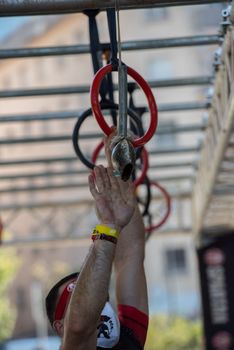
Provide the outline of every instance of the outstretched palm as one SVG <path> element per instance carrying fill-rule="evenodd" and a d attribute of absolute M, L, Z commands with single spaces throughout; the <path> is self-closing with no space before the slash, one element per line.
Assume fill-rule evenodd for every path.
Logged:
<path fill-rule="evenodd" d="M 90 191 L 94 199 L 100 221 L 103 223 L 113 225 L 121 229 L 128 224 L 133 214 L 135 207 L 135 201 L 134 190 L 132 185 L 129 181 L 125 186 L 125 190 L 124 194 L 120 187 L 119 181 L 113 174 L 112 170 L 109 168 L 106 169 L 102 166 L 97 166 L 94 171 L 94 175 L 89 175 L 89 181 Z"/>

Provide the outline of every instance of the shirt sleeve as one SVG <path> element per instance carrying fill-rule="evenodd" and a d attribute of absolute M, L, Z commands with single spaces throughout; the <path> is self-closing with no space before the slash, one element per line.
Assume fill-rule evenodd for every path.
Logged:
<path fill-rule="evenodd" d="M 134 337 L 140 342 L 142 346 L 144 346 L 146 338 L 148 326 L 148 322 L 149 320 L 148 315 L 142 312 L 136 308 L 128 305 L 124 305 L 120 304 L 122 305 L 118 305 L 118 316 L 121 323 L 125 326 L 131 329 L 132 329 Z"/>

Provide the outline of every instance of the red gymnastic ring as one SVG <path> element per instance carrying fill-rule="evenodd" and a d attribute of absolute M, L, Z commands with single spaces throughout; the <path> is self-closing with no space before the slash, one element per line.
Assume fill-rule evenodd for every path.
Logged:
<path fill-rule="evenodd" d="M 165 188 L 160 185 L 156 182 L 151 182 L 150 185 L 153 186 L 154 186 L 159 189 L 161 193 L 162 193 L 166 203 L 167 209 L 165 214 L 162 219 L 161 219 L 159 223 L 150 226 L 145 228 L 145 232 L 150 233 L 154 230 L 158 229 L 160 227 L 165 223 L 169 216 L 171 212 L 171 198 L 167 191 L 166 192 Z"/>
<path fill-rule="evenodd" d="M 127 67 L 127 74 L 131 76 L 138 84 L 144 92 L 148 101 L 148 104 L 151 117 L 149 127 L 145 134 L 141 137 L 137 139 L 133 140 L 133 146 L 138 147 L 142 146 L 148 142 L 152 137 L 156 131 L 158 120 L 158 115 L 157 106 L 152 92 L 147 82 L 136 71 L 129 67 Z M 99 101 L 99 94 L 100 86 L 106 74 L 110 73 L 110 72 L 114 71 L 113 67 L 110 63 L 100 69 L 96 74 L 93 81 L 90 92 L 91 100 L 91 104 L 94 115 L 100 127 L 108 137 L 112 131 L 112 130 L 108 125 L 105 120 L 102 114 Z"/>
<path fill-rule="evenodd" d="M 135 187 L 142 183 L 146 175 L 149 166 L 148 157 L 148 153 L 147 151 L 143 146 L 140 157 L 142 162 L 142 169 L 141 173 L 139 177 L 135 179 L 134 183 Z M 102 140 L 97 146 L 92 155 L 92 156 L 91 160 L 93 164 L 95 164 L 99 154 L 104 145 L 104 143 Z M 112 131 L 113 133 L 113 129 L 112 127 Z"/>

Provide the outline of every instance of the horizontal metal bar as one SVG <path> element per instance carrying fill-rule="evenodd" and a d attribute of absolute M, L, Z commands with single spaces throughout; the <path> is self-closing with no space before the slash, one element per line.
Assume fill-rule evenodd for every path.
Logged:
<path fill-rule="evenodd" d="M 169 112 L 169 111 L 173 112 L 180 111 L 193 110 L 197 110 L 208 109 L 211 105 L 209 101 L 204 101 L 206 102 L 185 102 L 177 103 L 163 104 L 158 106 L 158 111 L 161 112 Z"/>
<path fill-rule="evenodd" d="M 78 169 L 76 170 L 70 170 L 51 172 L 47 172 L 27 173 L 23 173 L 0 175 L 0 180 L 7 180 L 12 181 L 10 180 L 27 179 L 44 178 L 44 177 L 47 178 L 59 176 L 65 176 L 80 175 L 84 174 L 87 175 L 89 171 L 87 170 L 89 169 Z"/>
<path fill-rule="evenodd" d="M 24 89 L 10 90 L 0 91 L 0 98 L 8 98 L 23 97 L 42 96 L 61 95 L 70 94 L 89 93 L 89 88 L 88 86 L 84 86 L 78 87 L 80 86 L 76 86 L 72 87 L 53 88 L 33 89 Z"/>
<path fill-rule="evenodd" d="M 1 189 L 0 188 L 0 192 L 1 194 L 12 193 L 26 192 L 43 191 L 56 190 L 71 189 L 75 189 L 87 187 L 88 183 L 87 180 L 86 182 L 74 183 L 75 184 L 69 183 L 62 184 L 56 185 L 50 185 L 52 184 L 46 185 L 30 186 L 12 187 Z"/>
<path fill-rule="evenodd" d="M 4 0 L 0 2 L 0 16 L 18 16 L 37 15 L 56 14 L 75 13 L 83 11 L 89 9 L 97 9 L 104 10 L 108 8 L 115 7 L 115 0 L 98 0 L 94 1 L 88 0 L 37 0 L 36 2 L 33 0 L 22 1 L 20 0 Z M 152 0 L 144 0 L 144 2 L 135 1 L 131 0 L 119 0 L 119 9 L 132 9 L 152 7 L 164 7 L 173 6 L 192 5 L 205 4 L 218 3 L 223 1 L 213 0 Z"/>
<path fill-rule="evenodd" d="M 150 155 L 154 155 L 169 154 L 187 153 L 195 153 L 199 152 L 201 147 L 199 146 L 195 146 L 193 147 L 176 147 L 161 149 L 152 150 L 150 151 Z M 1 162 L 0 164 L 1 166 Z"/>
<path fill-rule="evenodd" d="M 65 244 L 68 245 L 82 246 L 90 246 L 90 237 L 84 236 L 51 236 L 43 237 L 43 235 L 38 234 L 38 237 L 32 237 L 25 239 L 16 238 L 14 239 L 3 240 L 1 244 L 1 250 L 10 246 L 28 246 L 26 247 L 32 246 L 39 245 L 41 250 L 43 245 L 45 249 L 50 249 L 50 245 L 48 243 L 55 245 Z M 164 228 L 157 230 L 157 235 L 172 235 L 174 236 L 178 234 L 191 235 L 192 229 L 191 227 L 164 227 Z"/>
<path fill-rule="evenodd" d="M 55 112 L 39 113 L 28 114 L 10 115 L 6 115 L 0 116 L 0 123 L 23 122 L 39 121 L 56 120 L 64 120 L 78 118 L 82 115 L 82 111 L 73 110 L 71 111 L 59 111 Z"/>
<path fill-rule="evenodd" d="M 25 97 L 40 96 L 63 95 L 89 93 L 90 91 L 90 86 L 85 85 L 83 86 L 78 86 L 56 87 L 49 88 L 27 89 L 15 89 L 0 91 L 0 98 L 6 98 Z M 148 81 L 150 88 L 158 88 L 179 87 L 188 86 L 207 85 L 212 84 L 213 78 L 211 75 L 206 77 L 196 77 L 175 79 L 171 79 L 155 81 Z M 118 86 L 114 84 L 114 90 L 116 91 L 118 90 Z M 135 84 L 136 89 L 139 89 L 139 85 Z"/>
<path fill-rule="evenodd" d="M 150 169 L 153 168 L 161 170 L 161 169 L 176 168 L 187 168 L 192 167 L 192 168 L 196 167 L 196 162 L 195 160 L 193 161 L 180 161 L 174 162 L 176 161 L 170 162 L 162 162 L 154 163 L 150 162 Z"/>
<path fill-rule="evenodd" d="M 172 38 L 150 39 L 142 40 L 126 41 L 121 43 L 121 49 L 124 51 L 130 51 L 152 49 L 158 49 L 180 47 L 185 47 L 207 45 L 216 45 L 221 43 L 223 39 L 217 35 L 198 35 L 196 36 L 191 36 Z M 24 48 L 10 49 L 4 49 L 0 50 L 0 59 L 23 58 L 41 57 L 52 56 L 65 55 L 90 54 L 90 44 L 81 44 L 83 45 L 78 45 L 51 47 Z M 100 49 L 104 51 L 110 49 L 110 43 L 100 43 Z"/>
<path fill-rule="evenodd" d="M 40 249 L 42 245 L 46 247 L 48 250 L 49 246 L 49 243 L 58 244 L 64 244 L 68 245 L 70 244 L 78 246 L 80 245 L 84 246 L 85 245 L 89 246 L 90 244 L 90 238 L 86 236 L 62 236 L 64 237 L 58 236 L 53 236 L 43 237 L 43 235 L 42 234 L 42 239 L 39 234 L 37 238 L 33 237 L 25 239 L 20 239 L 20 238 L 8 240 L 3 240 L 2 243 L 2 248 L 12 246 L 27 246 L 27 247 L 31 246 L 40 245 Z"/>
<path fill-rule="evenodd" d="M 160 135 L 176 133 L 184 133 L 197 132 L 201 132 L 205 130 L 207 126 L 206 124 L 198 123 L 197 124 L 179 125 L 163 127 L 159 127 L 156 132 L 156 135 Z"/>
<path fill-rule="evenodd" d="M 71 139 L 71 135 L 69 134 L 67 135 L 52 135 L 44 137 L 38 136 L 40 137 L 25 137 L 8 139 L 0 139 L 0 145 L 13 145 L 11 146 L 18 144 L 39 143 L 58 142 L 70 141 Z M 197 124 L 193 125 L 177 126 L 161 128 L 158 129 L 156 134 L 159 135 L 163 135 L 176 133 L 201 132 L 205 130 L 205 125 L 201 124 Z M 86 134 L 81 134 L 79 138 L 81 140 L 89 140 L 93 139 L 102 138 L 103 137 L 103 133 L 84 133 Z"/>
<path fill-rule="evenodd" d="M 90 170 L 86 168 L 87 169 L 81 169 L 71 170 L 47 172 L 25 173 L 10 174 L 0 175 L 0 181 L 6 180 L 10 181 L 12 180 L 27 179 L 44 178 L 48 178 L 60 176 L 71 176 L 76 175 L 74 176 L 86 174 L 87 175 L 90 171 Z M 150 169 L 155 169 L 159 170 L 171 168 L 182 168 L 184 167 L 189 168 L 194 167 L 194 163 L 192 162 L 172 162 L 170 163 L 154 164 L 150 164 Z"/>
<path fill-rule="evenodd" d="M 70 134 L 68 135 L 60 135 L 52 136 L 54 135 L 44 137 L 38 136 L 40 137 L 27 137 L 11 139 L 0 139 L 0 145 L 12 145 L 19 144 L 38 143 L 58 142 L 69 141 L 71 141 L 72 137 Z M 102 133 L 98 134 L 93 134 L 95 133 L 89 134 L 88 133 L 80 135 L 80 140 L 89 140 L 99 138 L 97 137 L 101 137 L 104 135 Z"/>
<path fill-rule="evenodd" d="M 208 85 L 213 84 L 214 78 L 213 76 L 200 76 L 196 77 L 188 77 L 182 78 L 168 79 L 153 81 L 148 81 L 148 85 L 149 84 L 151 88 L 163 88 L 174 87 L 193 86 Z M 138 85 L 135 86 L 138 87 Z"/>
<path fill-rule="evenodd" d="M 35 114 L 30 114 L 15 116 L 17 115 L 5 116 L 0 117 L 0 122 L 19 122 L 51 120 L 58 120 L 71 119 L 80 117 L 83 111 L 79 111 L 63 111 Z M 172 103 L 162 104 L 158 106 L 158 111 L 162 113 L 163 112 L 168 112 L 172 111 L 175 112 L 191 110 L 198 110 L 207 109 L 211 106 L 209 101 L 198 102 L 200 101 L 196 101 L 194 102 L 184 102 Z"/>
<path fill-rule="evenodd" d="M 88 187 L 88 181 L 84 182 L 75 183 L 72 183 L 55 184 L 32 186 L 25 186 L 11 187 L 0 189 L 0 194 L 17 193 L 22 192 L 26 192 L 45 191 L 71 189 L 84 188 Z M 157 177 L 155 180 L 161 183 L 173 181 L 181 181 L 190 180 L 190 181 L 194 179 L 194 176 L 190 175 L 179 175 L 177 176 L 173 176 L 167 177 L 165 176 L 161 177 Z"/>
<path fill-rule="evenodd" d="M 232 194 L 233 196 L 234 192 L 234 188 L 233 184 L 216 184 L 216 185 L 213 192 L 214 195 L 228 195 Z"/>
<path fill-rule="evenodd" d="M 15 204 L 9 203 L 11 204 L 6 204 L 0 205 L 0 211 L 7 211 L 11 210 L 20 211 L 23 209 L 45 208 L 50 207 L 57 207 L 64 206 L 62 207 L 73 206 L 80 206 L 91 205 L 93 202 L 91 198 L 89 199 L 85 198 L 82 198 L 78 200 L 72 200 L 46 201 L 34 202 L 36 201 L 30 202 L 24 202 Z"/>
<path fill-rule="evenodd" d="M 4 211 L 15 210 L 20 211 L 25 209 L 44 208 L 57 207 L 64 206 L 62 207 L 69 206 L 75 206 L 80 205 L 80 206 L 93 204 L 93 200 L 85 198 L 81 198 L 80 200 L 59 201 L 55 201 L 25 202 L 15 204 L 9 203 L 11 204 L 6 204 L 0 205 L 0 212 Z M 172 192 L 170 193 L 170 197 L 174 199 L 187 199 L 191 198 L 192 193 L 188 191 L 178 191 L 176 192 Z"/>
<path fill-rule="evenodd" d="M 62 111 L 42 113 L 29 114 L 11 115 L 6 115 L 0 116 L 0 123 L 23 122 L 39 121 L 54 120 L 65 120 L 70 119 L 79 118 L 84 111 L 71 110 L 73 111 Z M 187 102 L 185 103 L 161 104 L 158 108 L 159 112 L 175 111 L 190 110 L 195 110 L 206 109 L 210 107 L 210 102 Z"/>
<path fill-rule="evenodd" d="M 47 164 L 59 162 L 72 162 L 77 161 L 79 160 L 75 157 L 58 157 L 56 158 L 47 158 L 29 159 L 18 159 L 7 161 L 1 160 L 0 162 L 0 166 L 13 166 L 18 165 L 16 166 L 23 165 L 41 164 L 42 163 Z"/>
<path fill-rule="evenodd" d="M 75 157 L 59 157 L 55 158 L 47 158 L 29 159 L 25 159 L 5 160 L 7 161 L 1 160 L 0 163 L 0 167 L 6 166 L 25 165 L 40 164 L 42 163 L 47 164 L 57 162 L 70 162 L 77 161 L 79 160 Z M 176 154 L 181 153 L 181 154 L 185 153 L 198 152 L 201 148 L 197 146 L 194 147 L 175 147 L 164 149 L 150 150 L 150 154 L 154 155 L 156 154 L 160 155 L 161 154 Z"/>
<path fill-rule="evenodd" d="M 26 247 L 24 246 L 31 247 L 40 246 L 40 248 L 50 249 L 50 244 L 53 243 L 53 246 L 65 245 L 69 246 L 70 245 L 80 246 L 82 247 L 90 245 L 90 238 L 87 234 L 80 236 L 48 236 L 46 237 L 42 235 L 38 234 L 37 237 L 31 237 L 22 239 L 18 238 L 3 240 L 1 243 L 1 249 L 7 248 L 10 246 L 21 246 Z M 190 226 L 184 227 L 179 227 L 165 227 L 157 229 L 157 237 L 160 235 L 172 235 L 174 236 L 180 234 L 187 235 L 191 235 L 192 229 Z"/>

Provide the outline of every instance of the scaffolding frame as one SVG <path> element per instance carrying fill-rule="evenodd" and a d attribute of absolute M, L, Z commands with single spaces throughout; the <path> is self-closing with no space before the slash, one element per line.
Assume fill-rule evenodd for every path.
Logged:
<path fill-rule="evenodd" d="M 223 27 L 218 35 L 201 35 L 173 38 L 127 41 L 121 44 L 122 50 L 130 51 L 150 49 L 159 49 L 214 45 L 218 45 L 223 48 L 222 56 L 218 56 L 216 63 L 217 71 L 213 76 L 199 76 L 148 82 L 152 88 L 161 88 L 195 86 L 215 86 L 215 91 L 212 99 L 208 98 L 202 102 L 198 101 L 175 103 L 167 103 L 159 106 L 159 112 L 172 112 L 204 110 L 210 115 L 208 123 L 201 123 L 158 130 L 158 134 L 194 132 L 205 133 L 205 141 L 202 146 L 182 147 L 162 149 L 150 149 L 150 155 L 201 154 L 199 162 L 182 160 L 178 162 L 168 161 L 159 165 L 153 165 L 151 169 L 171 169 L 189 167 L 194 171 L 198 168 L 197 176 L 186 175 L 164 176 L 164 181 L 196 181 L 193 192 L 194 222 L 194 230 L 198 235 L 204 227 L 211 224 L 210 218 L 214 212 L 213 200 L 218 197 L 221 203 L 226 195 L 230 195 L 230 183 L 232 186 L 232 178 L 222 180 L 222 186 L 216 182 L 230 144 L 232 119 L 234 106 L 232 93 L 228 94 L 227 85 L 231 91 L 233 58 L 232 25 L 228 29 L 226 34 L 227 23 L 222 22 Z M 97 9 L 103 10 L 115 6 L 115 1 L 68 0 L 60 1 L 56 0 L 50 1 L 40 0 L 36 2 L 31 0 L 24 2 L 16 0 L 6 0 L 0 3 L 0 17 L 11 16 L 22 16 L 78 13 L 86 9 Z M 0 60 L 9 59 L 43 57 L 65 55 L 81 55 L 90 53 L 90 45 L 70 45 L 64 46 L 6 49 L 0 51 Z M 0 98 L 5 99 L 26 97 L 49 96 L 75 94 L 87 94 L 90 86 L 84 85 L 82 86 L 67 86 L 36 89 L 21 89 L 0 91 Z M 62 111 L 57 112 L 41 113 L 19 115 L 4 115 L 0 117 L 0 123 L 6 123 L 72 119 L 80 116 L 82 111 Z M 215 0 L 211 1 L 188 0 L 154 1 L 146 0 L 143 5 L 137 1 L 119 0 L 121 10 L 146 8 L 209 4 L 227 2 Z M 67 171 L 61 170 L 53 172 L 39 171 L 33 173 L 25 172 L 18 174 L 5 173 L 0 175 L 0 180 L 32 179 L 50 177 L 74 176 L 78 172 L 74 170 Z M 73 157 L 51 157 L 53 158 L 29 159 L 13 159 L 9 161 L 0 161 L 1 168 L 14 166 L 59 163 L 72 163 L 77 159 Z M 45 137 L 11 138 L 0 140 L 0 145 L 4 146 L 67 141 L 70 135 L 54 135 Z M 0 189 L 0 194 L 23 192 L 31 192 L 40 190 L 61 189 L 88 186 L 83 182 L 67 184 L 13 187 L 7 187 Z M 100 136 L 99 134 L 81 135 L 81 139 L 94 139 Z M 17 210 L 17 206 L 8 205 L 0 207 L 0 210 Z M 175 197 L 180 198 L 189 198 L 192 193 L 188 191 L 186 195 L 178 193 Z M 101 43 L 100 50 L 110 49 L 109 43 Z M 216 158 L 210 171 L 209 156 Z M 44 206 L 45 202 L 30 204 L 36 207 Z M 79 175 L 86 175 L 87 171 L 80 170 Z M 233 21 L 234 16 L 233 9 L 230 17 L 230 21 Z M 229 110 L 224 110 L 225 103 L 229 106 Z M 221 118 L 224 113 L 226 118 Z M 27 207 L 23 203 L 21 207 Z M 222 174 L 228 173 L 223 170 Z M 229 174 L 233 172 L 229 170 Z"/>
<path fill-rule="evenodd" d="M 0 16 L 16 16 L 25 15 L 23 16 L 32 15 L 40 15 L 74 13 L 81 12 L 85 10 L 93 9 L 97 9 L 104 10 L 108 8 L 115 8 L 115 0 L 106 1 L 98 0 L 97 1 L 87 0 L 37 0 L 37 2 L 30 0 L 25 1 L 15 0 L 5 0 L 0 3 Z M 220 3 L 220 0 L 165 0 L 144 0 L 143 5 L 141 2 L 132 0 L 119 0 L 119 7 L 121 10 L 126 9 L 136 9 L 156 7 L 181 6 L 188 5 L 198 5 L 205 4 Z"/>

